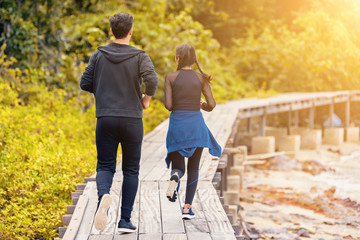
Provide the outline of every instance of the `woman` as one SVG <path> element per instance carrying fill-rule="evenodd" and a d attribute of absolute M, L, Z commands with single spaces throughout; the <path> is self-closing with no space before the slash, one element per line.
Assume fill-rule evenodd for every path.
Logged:
<path fill-rule="evenodd" d="M 169 121 L 169 127 L 166 140 L 167 152 L 166 162 L 169 168 L 170 162 L 172 168 L 169 186 L 166 194 L 170 201 L 175 202 L 180 181 L 185 172 L 185 157 L 188 158 L 187 173 L 188 173 L 187 182 L 185 204 L 183 208 L 182 215 L 183 219 L 189 219 L 194 218 L 194 214 L 191 208 L 191 205 L 196 191 L 199 172 L 199 165 L 202 152 L 205 147 L 210 148 L 210 154 L 219 157 L 221 156 L 221 148 L 207 127 L 201 114 L 200 109 L 207 111 L 212 111 L 216 104 L 211 91 L 210 84 L 211 77 L 203 72 L 200 67 L 197 60 L 194 47 L 188 44 L 182 44 L 176 48 L 176 52 L 177 72 L 169 73 L 165 78 L 165 106 L 171 113 Z M 195 62 L 200 73 L 195 72 L 191 68 Z M 201 92 L 205 96 L 206 102 L 201 99 Z"/>

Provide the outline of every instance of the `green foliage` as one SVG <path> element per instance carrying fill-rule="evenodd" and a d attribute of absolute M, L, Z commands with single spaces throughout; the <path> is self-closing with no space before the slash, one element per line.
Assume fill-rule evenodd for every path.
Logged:
<path fill-rule="evenodd" d="M 287 27 L 276 22 L 270 24 L 257 34 L 258 30 L 250 29 L 246 37 L 237 39 L 234 46 L 231 51 L 231 56 L 236 64 L 238 72 L 243 78 L 250 82 L 258 89 L 275 89 L 279 91 L 326 91 L 347 89 L 351 90 L 360 88 L 360 66 L 358 60 L 360 57 L 360 49 L 352 41 L 348 32 L 341 21 L 332 19 L 326 14 L 321 12 L 309 12 L 294 20 L 293 27 L 297 31 L 292 31 Z"/>
<path fill-rule="evenodd" d="M 20 99 L 14 83 L 23 82 L 28 76 L 19 76 L 16 69 L 7 69 L 6 67 L 9 63 L 1 59 L 2 71 L 0 78 L 0 164 L 0 239 L 49 239 L 57 235 L 57 228 L 61 223 L 62 216 L 70 202 L 71 192 L 75 190 L 76 183 L 82 182 L 85 177 L 90 175 L 95 169 L 96 150 L 94 144 L 94 129 L 95 125 L 94 108 L 89 109 L 86 113 L 81 113 L 78 100 L 74 98 L 64 101 L 66 94 L 62 89 L 55 92 L 48 91 L 44 86 L 37 84 L 27 84 L 27 91 L 32 93 L 27 105 Z"/>
<path fill-rule="evenodd" d="M 170 115 L 163 105 L 164 76 L 176 69 L 174 53 L 176 46 L 185 42 L 192 44 L 196 49 L 202 69 L 213 76 L 211 86 L 217 102 L 255 95 L 262 97 L 278 91 L 304 91 L 358 89 L 360 84 L 360 31 L 357 24 L 360 20 L 360 4 L 352 0 L 257 0 L 157 0 L 153 1 L 97 0 L 22 0 L 16 1 L 2 0 L 0 7 L 0 95 L 0 239 L 49 239 L 57 236 L 56 232 L 76 184 L 95 171 L 96 153 L 94 142 L 95 117 L 93 95 L 79 91 L 79 80 L 90 57 L 97 47 L 113 41 L 109 31 L 109 17 L 118 12 L 129 12 L 135 16 L 134 32 L 131 44 L 143 49 L 150 55 L 160 79 L 159 88 L 148 110 L 144 111 L 144 128 L 147 133 Z"/>

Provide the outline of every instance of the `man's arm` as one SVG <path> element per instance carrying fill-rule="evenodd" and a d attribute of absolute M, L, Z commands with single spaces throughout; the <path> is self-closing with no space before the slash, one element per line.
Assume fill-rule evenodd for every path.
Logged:
<path fill-rule="evenodd" d="M 87 91 L 91 93 L 94 93 L 93 84 L 94 74 L 96 59 L 95 61 L 98 51 L 97 51 L 90 57 L 88 65 L 85 70 L 81 78 L 80 84 L 80 88 L 85 91 Z"/>
<path fill-rule="evenodd" d="M 149 56 L 145 53 L 144 53 L 140 55 L 139 71 L 140 75 L 142 78 L 145 85 L 145 94 L 146 98 L 141 101 L 145 100 L 143 101 L 148 102 L 150 102 L 151 97 L 155 94 L 157 88 L 158 82 L 158 78 L 151 60 Z"/>

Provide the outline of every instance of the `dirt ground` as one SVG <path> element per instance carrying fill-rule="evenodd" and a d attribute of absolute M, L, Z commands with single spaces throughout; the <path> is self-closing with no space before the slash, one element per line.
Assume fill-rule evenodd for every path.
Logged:
<path fill-rule="evenodd" d="M 345 143 L 338 147 L 324 145 L 318 150 L 300 150 L 295 157 L 281 156 L 270 159 L 265 164 L 254 167 L 247 166 L 245 171 L 243 196 L 256 200 L 256 202 L 242 201 L 239 203 L 243 209 L 240 214 L 252 229 L 252 233 L 259 239 L 322 239 L 326 240 L 355 239 L 360 239 L 360 145 L 353 143 Z"/>

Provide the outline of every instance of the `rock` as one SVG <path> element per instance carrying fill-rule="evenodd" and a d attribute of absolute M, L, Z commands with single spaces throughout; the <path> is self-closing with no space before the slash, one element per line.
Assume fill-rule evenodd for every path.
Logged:
<path fill-rule="evenodd" d="M 310 235 L 308 231 L 304 229 L 300 229 L 297 233 L 299 236 L 300 237 L 305 237 L 310 238 Z"/>

